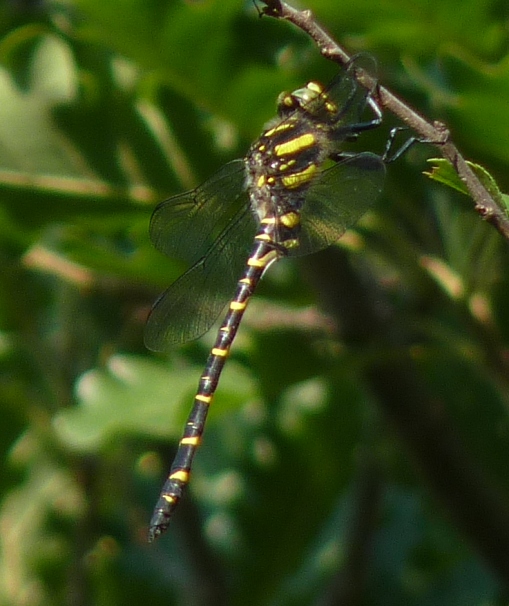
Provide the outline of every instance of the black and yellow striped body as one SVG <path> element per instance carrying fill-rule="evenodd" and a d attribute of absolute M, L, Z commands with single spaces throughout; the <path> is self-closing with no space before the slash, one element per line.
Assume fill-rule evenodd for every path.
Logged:
<path fill-rule="evenodd" d="M 248 260 L 245 273 L 238 282 L 235 296 L 231 302 L 228 311 L 220 328 L 213 348 L 210 353 L 203 373 L 200 378 L 197 392 L 192 410 L 189 416 L 169 475 L 164 485 L 150 523 L 149 540 L 151 541 L 167 529 L 171 516 L 180 499 L 189 479 L 190 470 L 195 453 L 200 444 L 208 412 L 231 346 L 250 298 L 264 270 L 270 262 L 276 259 L 280 254 L 271 243 L 263 240 L 256 241 L 252 254 Z"/>
<path fill-rule="evenodd" d="M 202 186 L 169 199 L 155 209 L 151 222 L 151 238 L 158 249 L 167 254 L 188 257 L 193 264 L 157 301 L 147 323 L 145 342 L 150 349 L 163 352 L 168 344 L 177 344 L 200 336 L 210 328 L 228 298 L 230 303 L 200 380 L 192 409 L 170 471 L 151 519 L 149 537 L 150 542 L 164 532 L 189 480 L 192 462 L 201 441 L 207 415 L 222 371 L 249 300 L 268 265 L 281 257 L 310 253 L 324 248 L 339 238 L 370 206 L 383 187 L 384 168 L 382 160 L 373 154 L 358 154 L 339 159 L 341 141 L 379 123 L 354 122 L 370 98 L 368 92 L 359 89 L 354 79 L 346 72 L 326 90 L 314 82 L 278 99 L 278 117 L 251 147 L 246 157 L 225 166 Z M 194 230 L 198 237 L 195 251 L 187 233 Z M 324 171 L 322 166 L 330 157 L 336 164 Z M 244 247 L 255 239 L 250 251 Z"/>
<path fill-rule="evenodd" d="M 248 169 L 248 186 L 252 207 L 259 219 L 260 228 L 255 238 L 255 244 L 247 261 L 244 273 L 237 283 L 236 291 L 223 321 L 201 377 L 192 410 L 189 416 L 169 475 L 164 485 L 150 523 L 149 541 L 164 532 L 189 480 L 193 458 L 200 444 L 208 412 L 231 346 L 235 337 L 249 300 L 268 265 L 286 254 L 287 250 L 298 246 L 300 222 L 299 210 L 303 200 L 302 193 L 309 184 L 319 165 L 325 158 L 312 134 L 304 134 L 296 121 L 282 127 L 274 127 L 264 132 L 262 136 L 252 147 L 246 161 Z M 285 202 L 281 196 L 289 191 L 300 193 L 289 197 Z"/>

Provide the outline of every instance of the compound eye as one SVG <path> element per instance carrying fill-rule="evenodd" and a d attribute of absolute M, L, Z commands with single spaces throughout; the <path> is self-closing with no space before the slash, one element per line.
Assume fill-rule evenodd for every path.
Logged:
<path fill-rule="evenodd" d="M 294 103 L 300 107 L 303 108 L 312 101 L 317 99 L 323 92 L 323 87 L 319 84 L 315 82 L 309 82 L 304 88 L 298 89 L 292 92 L 290 96 L 294 99 Z"/>
<path fill-rule="evenodd" d="M 292 93 L 284 92 L 279 95 L 277 99 L 277 103 L 278 113 L 282 116 L 286 115 L 290 112 L 296 109 L 299 105 L 294 98 Z"/>
<path fill-rule="evenodd" d="M 324 91 L 324 87 L 319 83 L 314 81 L 310 81 L 306 86 L 306 90 L 307 88 L 310 92 L 310 94 L 313 94 L 315 98 L 322 94 Z"/>

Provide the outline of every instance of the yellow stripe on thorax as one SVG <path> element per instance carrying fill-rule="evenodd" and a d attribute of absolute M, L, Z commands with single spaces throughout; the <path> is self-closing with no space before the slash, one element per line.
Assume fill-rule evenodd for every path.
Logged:
<path fill-rule="evenodd" d="M 286 130 L 292 129 L 296 126 L 294 122 L 286 121 L 268 130 L 264 133 L 264 136 L 269 137 L 271 137 L 276 134 L 280 132 L 282 132 Z"/>
<path fill-rule="evenodd" d="M 285 176 L 281 178 L 283 185 L 288 189 L 293 189 L 301 186 L 310 181 L 315 175 L 317 171 L 317 168 L 315 164 L 310 164 L 307 168 L 302 171 Z"/>
<path fill-rule="evenodd" d="M 283 143 L 276 145 L 274 149 L 276 155 L 281 156 L 298 153 L 300 151 L 308 148 L 314 145 L 316 141 L 315 136 L 311 133 L 306 133 L 302 135 Z"/>

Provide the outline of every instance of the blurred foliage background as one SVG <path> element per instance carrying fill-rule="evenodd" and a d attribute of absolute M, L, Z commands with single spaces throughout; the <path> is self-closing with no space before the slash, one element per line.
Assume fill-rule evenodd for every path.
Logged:
<path fill-rule="evenodd" d="M 164 356 L 146 352 L 142 338 L 144 322 L 154 298 L 184 270 L 181 264 L 154 251 L 148 239 L 148 221 L 156 202 L 197 184 L 230 159 L 242 156 L 274 113 L 276 96 L 311 79 L 327 81 L 338 68 L 322 58 L 309 39 L 289 24 L 259 17 L 253 3 L 236 0 L 9 0 L 0 4 L 0 446 L 4 462 L 0 475 L 0 603 L 6 606 L 150 604 L 200 605 L 489 606 L 507 604 L 509 581 L 509 396 L 509 244 L 477 216 L 468 198 L 431 182 L 421 174 L 434 149 L 419 145 L 390 167 L 384 196 L 339 246 L 298 262 L 282 262 L 269 271 L 247 314 L 214 403 L 189 490 L 165 536 L 149 547 L 146 542 L 147 524 L 180 435 L 213 334 Z M 506 0 L 309 0 L 300 7 L 312 9 L 323 26 L 351 52 L 368 51 L 378 59 L 380 81 L 430 119 L 444 120 L 466 157 L 487 167 L 505 192 L 509 187 L 509 5 Z M 381 152 L 394 120 L 387 115 L 381 128 L 360 138 L 355 148 Z"/>

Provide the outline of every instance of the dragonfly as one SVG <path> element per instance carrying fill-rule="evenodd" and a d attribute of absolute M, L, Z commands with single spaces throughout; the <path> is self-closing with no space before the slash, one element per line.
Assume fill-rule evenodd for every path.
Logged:
<path fill-rule="evenodd" d="M 146 324 L 145 344 L 152 351 L 167 351 L 175 346 L 200 337 L 211 328 L 228 303 L 228 307 L 205 365 L 177 452 L 150 521 L 149 538 L 150 543 L 166 530 L 189 482 L 192 462 L 201 442 L 207 416 L 222 372 L 248 303 L 266 269 L 280 258 L 312 254 L 336 242 L 373 204 L 382 191 L 385 175 L 385 163 L 381 156 L 368 152 L 346 153 L 343 142 L 356 139 L 359 134 L 380 124 L 382 115 L 372 93 L 358 84 L 355 75 L 359 63 L 354 59 L 326 88 L 314 81 L 290 93 L 282 93 L 277 100 L 277 117 L 266 125 L 260 137 L 252 144 L 245 157 L 228 163 L 198 188 L 166 199 L 154 209 L 150 224 L 150 237 L 155 247 L 166 255 L 186 260 L 191 266 L 155 302 Z M 363 121 L 364 112 L 371 109 L 372 119 Z"/>

